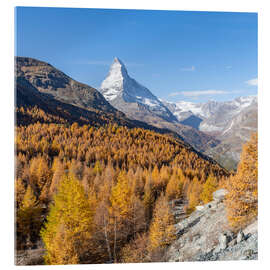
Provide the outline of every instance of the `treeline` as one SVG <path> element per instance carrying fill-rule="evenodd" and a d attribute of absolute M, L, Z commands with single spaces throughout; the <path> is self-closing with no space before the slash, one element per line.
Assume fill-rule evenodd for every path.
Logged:
<path fill-rule="evenodd" d="M 40 123 L 55 123 L 68 124 L 67 120 L 61 117 L 56 114 L 55 115 L 46 113 L 44 110 L 42 110 L 35 106 L 36 107 L 29 108 L 31 107 L 24 107 L 16 108 L 15 111 L 17 126 L 25 126 L 39 122 Z"/>
<path fill-rule="evenodd" d="M 48 119 L 42 123 L 37 123 L 16 127 L 16 169 L 17 249 L 25 249 L 33 247 L 42 239 L 47 252 L 45 262 L 49 264 L 123 262 L 164 261 L 163 255 L 166 248 L 175 237 L 174 220 L 169 203 L 175 199 L 187 199 L 189 203 L 186 207 L 186 213 L 191 212 L 201 202 L 207 202 L 211 200 L 212 193 L 229 174 L 222 168 L 209 160 L 203 159 L 180 142 L 168 136 L 138 128 L 131 129 L 115 125 L 110 125 L 98 128 L 88 125 L 80 126 L 75 123 L 70 125 L 49 115 L 42 116 L 42 112 L 28 110 L 29 115 L 34 114 L 42 119 Z"/>

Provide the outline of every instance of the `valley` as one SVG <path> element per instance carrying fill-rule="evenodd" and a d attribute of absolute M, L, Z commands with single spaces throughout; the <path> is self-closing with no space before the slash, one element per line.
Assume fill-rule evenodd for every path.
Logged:
<path fill-rule="evenodd" d="M 158 98 L 148 89 L 129 76 L 126 68 L 121 60 L 115 58 L 108 75 L 102 83 L 99 91 L 90 86 L 75 81 L 49 64 L 30 58 L 18 58 L 16 67 L 17 101 L 17 106 L 37 106 L 46 112 L 59 116 L 71 123 L 75 121 L 81 123 L 91 123 L 97 126 L 112 122 L 130 127 L 140 127 L 155 130 L 162 133 L 170 133 L 184 141 L 199 151 L 213 158 L 226 168 L 235 170 L 239 161 L 242 146 L 249 138 L 251 133 L 257 130 L 257 96 L 240 97 L 232 101 L 222 102 L 210 101 L 206 103 L 194 103 L 182 101 L 175 103 L 165 101 Z M 23 120 L 19 112 L 17 118 L 19 123 Z M 23 121 L 33 121 L 28 119 L 24 117 Z"/>
<path fill-rule="evenodd" d="M 130 77 L 126 68 L 123 62 L 117 58 L 115 58 L 110 68 L 108 75 L 102 83 L 99 91 L 103 94 L 105 98 L 109 103 L 120 111 L 126 114 L 130 119 L 134 119 L 145 122 L 156 127 L 169 129 L 179 134 L 187 142 L 199 151 L 203 152 L 217 160 L 225 167 L 229 169 L 235 170 L 240 159 L 240 155 L 243 143 L 248 141 L 252 132 L 257 132 L 257 112 L 258 108 L 256 96 L 239 97 L 234 100 L 223 102 L 209 101 L 205 103 L 196 103 L 181 101 L 176 103 L 164 101 L 153 95 L 151 91 Z M 244 137 L 241 133 L 245 133 Z"/>
<path fill-rule="evenodd" d="M 212 193 L 216 190 L 225 187 L 232 175 L 226 168 L 230 168 L 231 164 L 228 160 L 227 153 L 240 153 L 242 141 L 248 140 L 248 132 L 256 131 L 256 99 L 239 99 L 239 106 L 234 102 L 227 104 L 182 104 L 182 106 L 162 101 L 153 95 L 149 90 L 130 78 L 121 60 L 115 59 L 108 75 L 99 91 L 90 86 L 77 82 L 49 64 L 32 58 L 17 57 L 15 70 L 16 94 L 16 178 L 15 182 L 17 218 L 16 223 L 16 232 L 17 264 L 54 264 L 132 262 L 154 262 L 172 260 L 181 256 L 174 252 L 174 246 L 181 240 L 175 228 L 198 214 L 197 208 L 212 200 Z M 192 259 L 197 260 L 210 254 L 194 253 Z M 240 157 L 236 154 L 232 157 L 236 163 Z M 59 248 L 64 242 L 65 248 L 58 253 Z M 232 136 L 237 143 L 237 147 L 233 147 Z M 211 253 L 211 256 L 224 256 L 219 253 Z M 216 125 L 214 129 L 204 129 L 212 125 Z M 216 115 L 221 115 L 225 118 L 221 120 Z M 75 226 L 78 234 L 74 234 Z"/>
<path fill-rule="evenodd" d="M 11 153 L 14 157 L 14 171 L 8 155 L 4 158 L 13 182 L 11 195 L 9 190 L 5 194 L 7 201 L 13 198 L 11 209 L 7 205 L 5 210 L 12 215 L 11 233 L 4 229 L 8 243 L 3 244 L 9 265 L 26 266 L 77 265 L 108 265 L 138 263 L 147 267 L 156 265 L 148 263 L 175 262 L 175 267 L 182 267 L 184 262 L 258 260 L 258 222 L 258 85 L 258 56 L 258 13 L 245 5 L 249 12 L 218 12 L 212 9 L 203 11 L 190 10 L 154 9 L 148 7 L 135 9 L 122 8 L 113 3 L 107 8 L 94 7 L 89 1 L 83 8 L 78 4 L 70 3 L 48 6 L 17 5 L 10 9 L 14 27 L 8 33 L 14 44 L 9 47 L 14 55 L 13 60 L 6 54 L 14 69 L 14 78 L 7 77 L 8 85 L 14 80 L 14 86 L 3 88 L 3 92 L 14 91 L 14 143 Z M 9 97 L 1 101 L 8 103 Z M 196 263 L 199 267 L 208 266 Z M 8 140 L 4 140 L 10 149 Z"/>

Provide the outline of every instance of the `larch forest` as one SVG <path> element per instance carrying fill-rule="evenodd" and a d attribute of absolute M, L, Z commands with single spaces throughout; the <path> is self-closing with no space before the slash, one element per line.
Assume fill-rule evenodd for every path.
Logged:
<path fill-rule="evenodd" d="M 177 198 L 187 201 L 184 209 L 187 215 L 193 212 L 196 206 L 212 201 L 212 192 L 224 186 L 229 192 L 226 198 L 229 222 L 233 228 L 238 228 L 254 219 L 257 214 L 257 135 L 253 135 L 250 141 L 244 146 L 237 172 L 229 172 L 211 159 L 207 159 L 186 146 L 182 141 L 168 134 L 162 134 L 141 128 L 130 128 L 113 123 L 99 126 L 87 124 L 70 123 L 60 116 L 56 116 L 36 107 L 21 107 L 16 109 L 18 121 L 15 140 L 16 152 L 16 177 L 15 181 L 16 215 L 16 250 L 25 250 L 42 246 L 45 250 L 44 264 L 76 264 L 95 263 L 148 262 L 162 261 L 166 249 L 175 238 L 174 217 L 171 211 L 171 202 Z"/>

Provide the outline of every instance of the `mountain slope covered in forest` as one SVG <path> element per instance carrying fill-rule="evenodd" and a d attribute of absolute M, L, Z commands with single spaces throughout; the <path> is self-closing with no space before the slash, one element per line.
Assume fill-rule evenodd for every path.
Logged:
<path fill-rule="evenodd" d="M 181 124 L 169 109 L 147 88 L 143 86 L 134 79 L 129 76 L 127 69 L 122 61 L 117 58 L 115 58 L 110 68 L 108 75 L 102 83 L 100 89 L 100 91 L 111 105 L 123 112 L 131 119 L 142 121 L 156 127 L 168 129 L 178 134 L 182 137 L 190 144 L 198 150 L 203 152 L 210 147 L 213 147 L 219 144 L 219 140 L 190 126 Z"/>
<path fill-rule="evenodd" d="M 18 213 L 17 224 L 17 246 L 19 250 L 35 247 L 40 239 L 41 224 L 45 225 L 54 218 L 59 226 L 54 229 L 61 234 L 61 219 L 54 217 L 46 219 L 59 191 L 59 200 L 64 197 L 60 194 L 70 194 L 61 204 L 57 203 L 59 207 L 64 207 L 61 215 L 71 207 L 70 211 L 74 212 L 74 217 L 68 212 L 66 217 L 68 222 L 76 224 L 76 229 L 81 228 L 80 220 L 73 221 L 79 208 L 83 211 L 78 200 L 82 200 L 85 205 L 90 204 L 91 208 L 88 219 L 91 233 L 87 236 L 81 236 L 78 241 L 84 245 L 86 249 L 74 249 L 80 256 L 79 262 L 99 263 L 114 260 L 118 261 L 126 256 L 121 255 L 121 249 L 132 239 L 143 233 L 148 233 L 155 215 L 154 209 L 155 203 L 159 201 L 165 208 L 168 199 L 193 196 L 196 187 L 203 186 L 207 178 L 211 175 L 220 180 L 229 175 L 227 171 L 220 166 L 214 161 L 187 147 L 184 143 L 169 136 L 139 128 L 130 129 L 126 127 L 114 125 L 109 125 L 97 128 L 90 125 L 79 126 L 78 124 L 46 123 L 37 123 L 16 127 L 16 205 Z M 61 238 L 56 239 L 44 232 L 43 241 L 53 249 L 62 244 Z M 62 253 L 66 258 L 70 258 L 69 251 L 64 249 Z M 74 227 L 67 226 L 69 234 L 73 235 Z M 116 249 L 114 256 L 108 252 L 108 244 L 110 250 Z M 107 225 L 107 237 L 104 233 L 104 221 Z M 193 203 L 188 209 L 193 210 Z M 112 223 L 117 217 L 117 224 Z M 72 262 L 63 260 L 63 263 Z M 55 262 L 50 258 L 50 263 Z M 39 113 L 35 110 L 33 114 Z M 181 184 L 177 185 L 178 180 Z"/>
<path fill-rule="evenodd" d="M 200 153 L 183 140 L 180 136 L 166 129 L 159 129 L 142 122 L 128 119 L 125 115 L 104 102 L 103 98 L 99 103 L 99 95 L 78 105 L 77 94 L 73 93 L 71 79 L 63 79 L 64 83 L 57 84 L 48 74 L 56 72 L 57 81 L 63 75 L 45 64 L 35 65 L 39 63 L 35 61 L 34 67 L 29 64 L 20 64 L 16 74 L 17 116 L 16 139 L 16 179 L 15 183 L 16 195 L 16 245 L 19 256 L 24 256 L 26 250 L 35 250 L 38 263 L 44 262 L 43 255 L 46 263 L 100 263 L 125 260 L 125 246 L 141 235 L 154 234 L 155 230 L 151 224 L 156 224 L 157 209 L 163 209 L 164 215 L 169 215 L 167 203 L 167 199 L 192 196 L 195 187 L 203 186 L 210 174 L 222 180 L 230 174 L 212 159 Z M 75 224 L 79 234 L 74 234 L 75 227 L 60 222 Z M 59 254 L 55 253 L 61 245 L 65 246 Z M 187 211 L 192 211 L 194 205 L 190 204 Z M 66 90 L 69 95 L 58 96 Z M 43 246 L 49 252 L 44 255 Z M 74 248 L 70 251 L 69 246 L 74 244 Z M 45 77 L 41 84 L 38 79 Z M 181 185 L 177 185 L 175 181 L 181 181 Z M 56 204 L 60 208 L 52 210 Z M 106 226 L 106 235 L 104 235 L 104 226 Z M 62 194 L 69 194 L 63 199 Z M 155 203 L 163 207 L 155 207 Z M 51 233 L 53 229 L 57 235 Z M 82 216 L 86 217 L 83 223 Z M 40 246 L 41 239 L 44 245 Z M 171 216 L 168 220 L 173 221 Z"/>
<path fill-rule="evenodd" d="M 212 137 L 184 125 L 170 123 L 157 116 L 153 117 L 154 121 L 146 121 L 141 117 L 129 119 L 130 115 L 126 115 L 112 106 L 97 90 L 87 85 L 79 83 L 66 75 L 49 64 L 35 59 L 24 57 L 16 57 L 15 62 L 16 62 L 15 71 L 16 97 L 17 107 L 32 107 L 36 106 L 44 111 L 64 119 L 70 123 L 75 122 L 83 124 L 93 124 L 98 126 L 110 123 L 115 123 L 129 127 L 139 127 L 154 130 L 160 133 L 170 133 L 179 138 L 190 144 L 198 150 L 203 151 L 210 146 L 216 146 L 219 142 Z M 33 122 L 34 118 L 28 118 L 25 114 L 22 116 L 21 112 L 17 110 L 17 121 L 19 125 L 22 121 Z M 163 109 L 171 114 L 163 105 L 158 105 L 164 107 Z"/>
<path fill-rule="evenodd" d="M 16 158 L 15 194 L 16 198 L 16 248 L 18 252 L 18 260 L 23 259 L 24 254 L 31 254 L 37 257 L 27 263 L 63 264 L 129 262 L 145 262 L 166 261 L 168 248 L 177 245 L 181 236 L 177 228 L 184 222 L 182 218 L 187 218 L 188 228 L 197 228 L 197 208 L 207 207 L 206 219 L 210 222 L 207 215 L 213 215 L 220 205 L 209 203 L 212 199 L 212 192 L 226 184 L 229 180 L 233 185 L 234 177 L 229 177 L 230 173 L 211 158 L 197 151 L 178 136 L 169 130 L 159 129 L 142 122 L 129 119 L 92 90 L 73 87 L 77 83 L 45 65 L 45 72 L 42 63 L 35 71 L 35 64 L 25 64 L 20 66 L 16 77 L 17 107 L 17 121 L 15 142 Z M 245 170 L 245 177 L 251 177 L 255 186 L 256 162 L 248 158 L 248 153 L 254 153 L 255 143 L 247 148 L 247 159 L 250 166 L 239 167 Z M 202 243 L 205 236 L 190 235 Z M 234 178 L 241 183 L 242 171 Z M 51 81 L 46 72 L 56 74 Z M 231 191 L 233 199 L 236 191 L 237 187 Z M 225 218 L 224 211 L 216 214 Z M 56 83 L 63 76 L 63 83 Z M 248 111 L 246 116 L 241 116 L 248 121 Z M 257 200 L 255 191 L 252 199 Z M 247 168 L 253 170 L 250 176 Z M 181 202 L 181 210 L 176 202 Z M 218 252 L 218 256 L 225 255 Z M 253 211 L 250 216 L 254 218 Z"/>
<path fill-rule="evenodd" d="M 130 119 L 125 116 L 125 114 L 119 111 L 109 104 L 100 92 L 90 86 L 77 82 L 65 74 L 48 63 L 31 58 L 25 57 L 15 57 L 15 106 L 18 108 L 16 112 L 17 124 L 22 125 L 36 122 L 37 121 L 46 122 L 44 116 L 38 117 L 34 117 L 32 108 L 36 107 L 37 110 L 50 115 L 50 122 L 56 121 L 56 119 L 60 119 L 70 123 L 76 122 L 80 124 L 91 124 L 96 126 L 100 126 L 113 123 L 131 128 L 138 127 L 156 131 L 160 133 L 169 133 L 178 138 L 184 140 L 181 136 L 168 129 L 155 127 L 144 122 Z M 24 111 L 18 109 L 24 107 Z M 31 110 L 27 114 L 27 108 Z"/>

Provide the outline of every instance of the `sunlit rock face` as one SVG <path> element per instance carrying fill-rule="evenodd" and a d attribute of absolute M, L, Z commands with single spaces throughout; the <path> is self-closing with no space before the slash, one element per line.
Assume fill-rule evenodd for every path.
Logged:
<path fill-rule="evenodd" d="M 106 99 L 108 101 L 116 108 L 125 113 L 129 116 L 136 119 L 141 120 L 141 118 L 136 117 L 136 115 L 151 113 L 169 121 L 177 121 L 176 117 L 171 113 L 168 109 L 156 96 L 152 94 L 150 90 L 145 87 L 129 76 L 128 72 L 125 66 L 121 60 L 117 58 L 115 58 L 110 68 L 108 75 L 102 83 L 100 89 L 100 91 Z"/>

